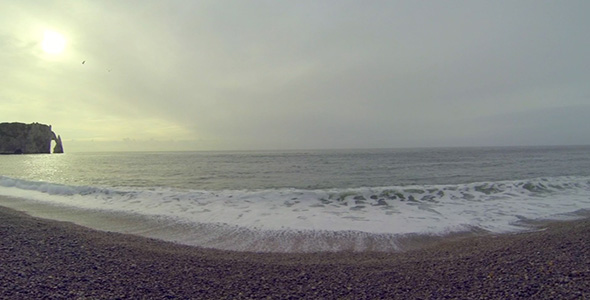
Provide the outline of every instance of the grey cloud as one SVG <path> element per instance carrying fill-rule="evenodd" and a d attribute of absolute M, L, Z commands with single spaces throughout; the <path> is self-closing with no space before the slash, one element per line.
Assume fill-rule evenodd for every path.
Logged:
<path fill-rule="evenodd" d="M 559 111 L 587 103 L 590 90 L 586 83 L 590 80 L 589 36 L 583 32 L 590 25 L 585 14 L 590 8 L 586 2 L 520 1 L 474 2 L 470 1 L 427 2 L 405 1 L 361 2 L 351 1 L 306 1 L 288 2 L 266 1 L 153 1 L 76 2 L 72 9 L 59 11 L 60 4 L 46 4 L 55 20 L 70 29 L 78 60 L 88 60 L 83 74 L 64 67 L 64 72 L 73 76 L 70 81 L 86 92 L 83 98 L 106 114 L 143 116 L 161 118 L 232 148 L 387 147 L 463 144 L 513 143 L 520 140 L 528 144 L 557 142 L 590 143 L 584 134 L 577 139 L 565 140 L 555 131 L 547 137 L 534 132 L 539 126 L 521 124 L 546 124 L 534 111 Z M 552 127 L 577 126 L 588 121 L 575 114 L 576 122 Z M 519 114 L 519 122 L 504 122 L 500 116 Z M 497 133 L 490 141 L 479 138 L 485 130 Z M 570 118 L 564 113 L 556 113 L 553 119 Z"/>

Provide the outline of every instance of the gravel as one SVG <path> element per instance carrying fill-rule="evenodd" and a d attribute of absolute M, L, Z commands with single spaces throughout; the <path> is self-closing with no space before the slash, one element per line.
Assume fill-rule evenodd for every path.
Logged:
<path fill-rule="evenodd" d="M 93 230 L 69 223 L 35 218 L 7 208 L 0 207 L 0 299 L 263 299 L 445 299 L 590 299 L 590 219 L 541 224 L 543 230 L 528 233 L 451 238 L 401 253 L 351 252 L 301 254 L 253 253 L 222 251 L 186 246 L 134 236 Z"/>

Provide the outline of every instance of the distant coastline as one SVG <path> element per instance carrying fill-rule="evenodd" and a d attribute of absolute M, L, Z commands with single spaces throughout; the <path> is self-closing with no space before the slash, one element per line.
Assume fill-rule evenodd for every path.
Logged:
<path fill-rule="evenodd" d="M 56 135 L 52 130 L 52 126 L 38 123 L 25 124 L 25 123 L 14 122 L 12 123 L 0 123 L 0 154 L 39 154 L 64 153 L 63 144 L 60 135 Z M 53 142 L 55 142 L 55 147 L 51 148 Z"/>

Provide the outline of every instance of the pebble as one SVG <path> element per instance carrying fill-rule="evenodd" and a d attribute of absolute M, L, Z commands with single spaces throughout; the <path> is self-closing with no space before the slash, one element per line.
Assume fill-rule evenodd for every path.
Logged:
<path fill-rule="evenodd" d="M 95 231 L 67 223 L 33 218 L 0 206 L 0 299 L 60 299 L 67 298 L 90 299 L 283 299 L 445 299 L 449 298 L 468 299 L 590 298 L 590 243 L 586 243 L 590 237 L 590 220 L 586 220 L 549 224 L 547 230 L 529 233 L 444 240 L 437 244 L 401 253 L 354 253 L 270 254 L 233 252 L 203 249 L 121 234 Z"/>

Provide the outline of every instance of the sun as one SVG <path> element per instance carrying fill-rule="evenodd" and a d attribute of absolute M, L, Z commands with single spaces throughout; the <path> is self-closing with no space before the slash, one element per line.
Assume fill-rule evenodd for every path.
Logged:
<path fill-rule="evenodd" d="M 63 35 L 57 32 L 53 31 L 47 30 L 44 34 L 42 45 L 42 49 L 47 53 L 52 54 L 59 54 L 64 51 L 66 45 L 66 41 Z"/>

